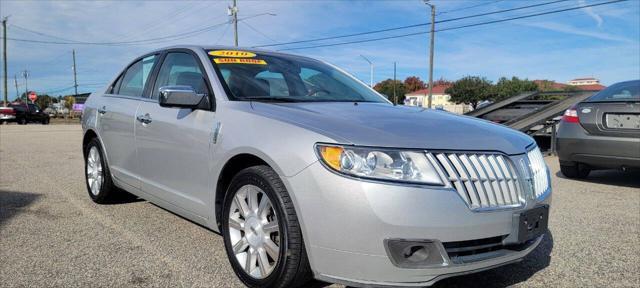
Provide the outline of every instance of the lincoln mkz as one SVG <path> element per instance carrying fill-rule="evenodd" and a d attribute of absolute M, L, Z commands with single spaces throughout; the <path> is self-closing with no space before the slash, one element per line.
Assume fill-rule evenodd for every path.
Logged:
<path fill-rule="evenodd" d="M 428 286 L 443 278 L 489 269 L 521 260 L 540 244 L 547 230 L 551 193 L 549 171 L 535 142 L 529 136 L 500 125 L 441 111 L 394 105 L 370 87 L 333 65 L 305 57 L 266 51 L 212 47 L 179 46 L 152 51 L 134 60 L 106 87 L 88 97 L 82 119 L 86 182 L 89 195 L 97 204 L 113 201 L 123 189 L 221 234 L 230 263 L 238 278 L 249 287 L 299 287 L 313 279 L 355 286 Z"/>

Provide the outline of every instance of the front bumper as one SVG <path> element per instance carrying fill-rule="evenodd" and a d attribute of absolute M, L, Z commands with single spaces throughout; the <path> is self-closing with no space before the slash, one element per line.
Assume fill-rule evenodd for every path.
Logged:
<path fill-rule="evenodd" d="M 384 244 L 386 239 L 428 239 L 440 246 L 444 243 L 491 238 L 502 236 L 504 244 L 514 244 L 513 239 L 517 234 L 518 214 L 541 204 L 551 204 L 551 193 L 546 193 L 544 199 L 539 201 L 530 199 L 523 208 L 488 212 L 472 212 L 454 190 L 364 181 L 340 176 L 329 171 L 319 163 L 314 163 L 296 175 L 284 179 L 294 200 L 304 235 L 310 263 L 316 278 L 327 281 L 357 286 L 427 286 L 447 277 L 479 271 L 518 261 L 534 249 L 540 242 L 542 237 L 534 239 L 517 251 L 505 250 L 493 257 L 469 263 L 454 264 L 445 251 L 443 256 L 448 263 L 439 267 L 419 268 L 401 268 L 394 265 L 388 255 Z"/>

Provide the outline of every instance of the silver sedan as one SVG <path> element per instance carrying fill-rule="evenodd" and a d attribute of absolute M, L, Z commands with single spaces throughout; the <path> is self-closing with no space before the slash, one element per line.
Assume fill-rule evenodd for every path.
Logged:
<path fill-rule="evenodd" d="M 222 234 L 227 254 L 237 276 L 249 287 L 300 287 L 312 279 L 357 286 L 425 286 L 447 277 L 488 269 L 520 260 L 538 246 L 547 229 L 551 190 L 547 168 L 534 141 L 526 135 L 497 124 L 440 111 L 394 105 L 379 94 L 336 66 L 309 58 L 272 52 L 220 47 L 179 46 L 152 51 L 132 61 L 104 88 L 88 97 L 82 119 L 87 191 L 96 203 L 114 202 L 123 189 Z"/>

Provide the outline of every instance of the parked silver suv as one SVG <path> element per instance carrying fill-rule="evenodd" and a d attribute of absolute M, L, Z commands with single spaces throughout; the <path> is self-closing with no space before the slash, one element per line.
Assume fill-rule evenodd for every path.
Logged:
<path fill-rule="evenodd" d="M 278 287 L 301 286 L 312 278 L 356 286 L 425 286 L 450 276 L 491 268 L 520 260 L 538 246 L 547 228 L 551 190 L 548 170 L 533 139 L 521 133 L 492 123 L 439 111 L 393 105 L 379 94 L 340 69 L 326 63 L 304 57 L 264 51 L 235 50 L 223 47 L 187 47 L 159 49 L 134 60 L 105 88 L 89 96 L 82 119 L 87 190 L 97 204 L 112 201 L 121 188 L 222 234 L 233 271 L 249 287 Z"/>

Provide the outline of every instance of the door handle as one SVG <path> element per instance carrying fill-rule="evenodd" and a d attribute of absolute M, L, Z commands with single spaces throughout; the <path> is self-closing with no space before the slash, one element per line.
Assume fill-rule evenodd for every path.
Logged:
<path fill-rule="evenodd" d="M 103 115 L 107 112 L 106 107 L 107 106 L 102 106 L 102 107 L 97 109 L 97 112 L 102 115 Z"/>
<path fill-rule="evenodd" d="M 149 114 L 147 113 L 143 115 L 140 115 L 136 116 L 136 119 L 143 124 L 148 124 L 152 122 L 152 120 Z"/>

